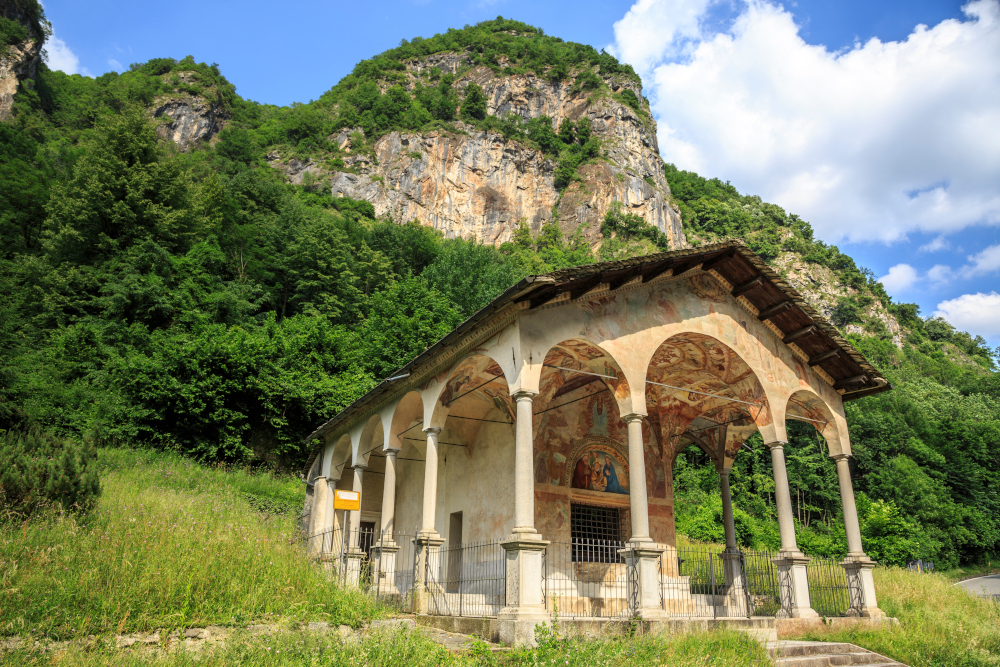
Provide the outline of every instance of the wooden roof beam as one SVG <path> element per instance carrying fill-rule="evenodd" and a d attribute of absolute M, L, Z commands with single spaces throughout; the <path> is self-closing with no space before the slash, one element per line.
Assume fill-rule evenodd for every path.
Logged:
<path fill-rule="evenodd" d="M 788 334 L 784 337 L 783 341 L 785 344 L 789 344 L 799 339 L 813 335 L 818 332 L 817 326 L 813 324 Z"/>
<path fill-rule="evenodd" d="M 726 251 L 714 258 L 703 263 L 702 270 L 707 271 L 718 268 L 721 265 L 727 262 L 734 257 L 736 252 L 735 247 Z"/>
<path fill-rule="evenodd" d="M 765 309 L 758 314 L 758 320 L 765 321 L 783 312 L 794 305 L 791 300 L 783 300 Z"/>
<path fill-rule="evenodd" d="M 602 274 L 598 273 L 590 277 L 584 279 L 571 287 L 569 291 L 571 300 L 575 300 L 581 297 L 596 287 L 603 282 L 602 278 L 603 278 Z"/>
<path fill-rule="evenodd" d="M 834 359 L 840 356 L 843 351 L 840 347 L 838 347 L 831 350 L 824 352 L 812 357 L 808 361 L 808 365 L 812 367 L 823 363 L 826 361 Z"/>
<path fill-rule="evenodd" d="M 642 278 L 643 283 L 649 282 L 662 275 L 673 268 L 674 264 L 672 260 L 668 260 L 658 265 L 652 265 L 652 267 L 643 271 Z"/>
<path fill-rule="evenodd" d="M 759 287 L 763 284 L 763 276 L 758 276 L 733 288 L 732 294 L 735 299 L 742 295 Z"/>
<path fill-rule="evenodd" d="M 846 389 L 849 387 L 866 382 L 868 379 L 867 375 L 859 375 L 845 378 L 836 381 L 833 386 L 834 390 Z"/>

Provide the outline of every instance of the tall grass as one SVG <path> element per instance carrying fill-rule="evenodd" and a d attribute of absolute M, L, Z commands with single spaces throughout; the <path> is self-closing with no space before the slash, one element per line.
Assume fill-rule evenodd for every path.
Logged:
<path fill-rule="evenodd" d="M 941 574 L 919 574 L 898 568 L 877 568 L 874 573 L 880 606 L 887 614 L 899 620 L 899 626 L 880 629 L 831 630 L 811 633 L 800 638 L 827 641 L 844 641 L 856 644 L 914 667 L 1000 667 L 1000 603 L 971 595 Z"/>
<path fill-rule="evenodd" d="M 265 637 L 230 637 L 225 644 L 214 646 L 207 645 L 196 650 L 182 648 L 169 652 L 141 648 L 115 649 L 110 646 L 72 647 L 63 651 L 34 647 L 7 655 L 4 664 L 21 665 L 70 664 L 81 667 L 138 667 L 142 665 L 162 665 L 166 667 L 185 667 L 193 665 L 239 665 L 243 667 L 280 667 L 298 665 L 318 667 L 427 667 L 445 665 L 457 667 L 631 667 L 641 665 L 669 665 L 673 667 L 739 667 L 771 664 L 762 646 L 745 635 L 733 632 L 703 633 L 668 637 L 656 636 L 595 640 L 582 639 L 546 641 L 537 649 L 491 652 L 482 644 L 470 651 L 451 653 L 431 641 L 419 631 L 383 631 L 352 641 L 309 633 L 294 633 Z"/>
<path fill-rule="evenodd" d="M 287 506 L 296 493 L 301 502 L 303 487 L 297 480 L 199 466 L 176 455 L 143 451 L 105 450 L 101 452 L 103 494 L 96 509 L 84 517 L 57 514 L 19 524 L 7 522 L 0 527 L 0 635 L 25 633 L 60 638 L 106 633 L 209 625 L 241 625 L 268 620 L 323 620 L 354 625 L 377 612 L 366 596 L 334 586 L 308 559 L 297 542 L 293 515 L 261 512 L 255 499 L 270 500 L 276 506 Z"/>

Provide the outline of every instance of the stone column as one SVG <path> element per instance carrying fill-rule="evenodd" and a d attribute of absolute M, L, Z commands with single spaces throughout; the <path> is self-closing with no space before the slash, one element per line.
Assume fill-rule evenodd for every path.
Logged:
<path fill-rule="evenodd" d="M 318 556 L 322 553 L 325 537 L 324 532 L 326 528 L 326 513 L 329 491 L 326 476 L 318 476 L 314 482 L 314 489 L 309 531 L 310 537 L 310 552 Z"/>
<path fill-rule="evenodd" d="M 536 625 L 550 620 L 544 606 L 542 586 L 542 555 L 548 544 L 536 531 L 534 525 L 533 427 L 533 392 L 520 391 L 514 395 L 516 405 L 514 480 L 514 527 L 511 535 L 502 543 L 506 560 L 506 605 L 498 614 L 500 642 L 517 646 L 530 646 L 535 644 L 534 629 Z"/>
<path fill-rule="evenodd" d="M 808 558 L 798 550 L 795 533 L 792 508 L 783 448 L 786 443 L 781 440 L 765 444 L 770 448 L 775 485 L 775 496 L 781 543 L 779 554 L 774 560 L 778 570 L 783 608 L 779 615 L 801 618 L 815 618 L 819 616 L 811 607 L 809 595 L 807 568 Z"/>
<path fill-rule="evenodd" d="M 442 429 L 431 427 L 424 430 L 427 438 L 426 445 L 423 499 L 421 527 L 415 539 L 415 546 L 417 553 L 414 593 L 414 612 L 419 613 L 427 613 L 429 595 L 436 593 L 440 548 L 444 541 L 435 528 L 438 467 L 438 437 Z"/>
<path fill-rule="evenodd" d="M 364 466 L 356 465 L 353 469 L 353 485 L 352 490 L 358 494 L 359 500 L 359 509 L 350 511 L 350 524 L 349 547 L 346 552 L 346 569 L 345 582 L 349 585 L 358 586 L 361 582 L 361 570 L 368 555 L 360 550 L 359 546 L 361 515 L 360 504 L 362 497 Z"/>
<path fill-rule="evenodd" d="M 838 454 L 833 457 L 836 462 L 848 548 L 848 553 L 842 565 L 845 569 L 851 596 L 851 611 L 857 616 L 882 618 L 885 614 L 878 607 L 872 571 L 876 564 L 863 551 L 859 520 L 857 512 L 849 463 L 849 454 Z"/>
<path fill-rule="evenodd" d="M 731 496 L 730 479 L 731 469 L 721 469 L 720 474 L 720 486 L 722 503 L 724 528 L 726 547 L 722 555 L 724 564 L 725 583 L 731 595 L 742 595 L 744 577 L 743 572 L 743 563 L 740 551 L 736 541 L 734 518 Z"/>
<path fill-rule="evenodd" d="M 642 427 L 643 415 L 635 414 L 629 414 L 621 417 L 627 424 L 629 465 L 630 469 L 629 484 L 631 523 L 632 533 L 631 542 L 652 542 L 649 534 L 648 501 L 646 487 L 644 450 Z"/>
<path fill-rule="evenodd" d="M 399 592 L 395 584 L 396 564 L 396 556 L 399 550 L 399 545 L 393 540 L 395 504 L 397 449 L 386 449 L 385 454 L 385 469 L 379 538 L 372 549 L 372 558 L 376 568 L 376 576 L 379 594 L 395 594 Z"/>
<path fill-rule="evenodd" d="M 635 571 L 634 584 L 638 589 L 629 592 L 630 601 L 634 600 L 636 615 L 647 620 L 663 616 L 660 587 L 662 586 L 659 564 L 664 548 L 653 542 L 649 534 L 648 497 L 646 488 L 644 446 L 642 430 L 643 415 L 633 413 L 621 417 L 627 423 L 629 464 L 630 471 L 629 480 L 630 508 L 632 533 L 629 546 L 621 551 L 627 567 Z"/>

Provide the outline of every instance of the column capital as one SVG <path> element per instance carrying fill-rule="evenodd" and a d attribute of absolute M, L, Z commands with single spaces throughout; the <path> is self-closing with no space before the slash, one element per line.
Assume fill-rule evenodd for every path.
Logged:
<path fill-rule="evenodd" d="M 396 448 L 385 448 L 384 451 L 385 456 L 390 456 L 390 455 L 394 457 L 397 456 L 400 451 L 400 449 Z"/>
<path fill-rule="evenodd" d="M 851 454 L 845 453 L 840 453 L 836 454 L 832 454 L 830 457 L 836 461 L 846 461 L 851 458 Z"/>
<path fill-rule="evenodd" d="M 329 479 L 327 475 L 319 475 L 313 479 L 313 484 L 321 480 L 325 481 Z"/>
<path fill-rule="evenodd" d="M 769 442 L 765 442 L 764 444 L 771 449 L 781 449 L 788 444 L 787 441 L 779 440 Z"/>
<path fill-rule="evenodd" d="M 423 432 L 428 435 L 438 435 L 443 429 L 439 427 L 429 427 L 424 429 L 423 428 Z"/>
<path fill-rule="evenodd" d="M 511 396 L 515 401 L 519 401 L 523 399 L 531 400 L 538 392 L 532 390 L 526 389 L 520 389 L 511 394 Z"/>
<path fill-rule="evenodd" d="M 732 468 L 719 468 L 718 471 L 720 475 L 728 478 L 732 472 Z"/>
<path fill-rule="evenodd" d="M 624 422 L 629 423 L 636 421 L 640 421 L 646 418 L 647 415 L 636 413 L 630 413 L 622 416 L 621 418 Z"/>

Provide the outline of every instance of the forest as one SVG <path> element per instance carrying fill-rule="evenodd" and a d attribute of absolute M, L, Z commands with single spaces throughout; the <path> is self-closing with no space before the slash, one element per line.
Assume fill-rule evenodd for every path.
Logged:
<path fill-rule="evenodd" d="M 43 497 L 83 507 L 97 486 L 82 473 L 97 447 L 151 447 L 181 453 L 198 461 L 297 470 L 305 461 L 305 436 L 525 275 L 665 248 L 663 234 L 636 216 L 613 209 L 601 225 L 606 240 L 596 253 L 579 235 L 566 237 L 554 223 L 534 234 L 523 224 L 510 242 L 496 247 L 450 238 L 422 224 L 377 217 L 369 202 L 333 198 L 318 184 L 290 185 L 263 158 L 276 147 L 322 157 L 335 167 L 339 154 L 327 136 L 345 127 L 364 127 L 366 141 L 393 127 L 424 129 L 443 123 L 491 123 L 575 166 L 598 150 L 587 129 L 485 116 L 474 90 L 460 96 L 446 75 L 409 94 L 393 84 L 405 59 L 443 51 L 468 50 L 474 61 L 595 87 L 604 85 L 590 67 L 638 81 L 632 69 L 589 47 L 563 42 L 525 24 L 499 19 L 425 39 L 413 39 L 365 63 L 314 102 L 282 108 L 242 99 L 215 65 L 164 57 L 92 79 L 40 67 L 35 81 L 21 83 L 11 123 L 0 123 L 0 424 L 0 484 L 7 510 L 25 513 Z M 893 303 L 875 277 L 837 249 L 814 238 L 809 223 L 730 185 L 667 165 L 665 174 L 692 244 L 739 237 L 769 261 L 788 251 L 829 269 L 854 292 L 837 303 L 835 325 L 859 324 L 865 331 L 848 338 L 896 385 L 890 392 L 848 403 L 855 480 L 866 550 L 879 561 L 897 565 L 919 557 L 945 566 L 995 559 L 1000 553 L 1000 395 L 996 349 L 939 319 L 921 317 L 916 305 Z M 809 554 L 840 555 L 846 551 L 835 469 L 814 429 L 796 424 L 790 429 L 789 472 L 801 545 Z M 185 152 L 160 138 L 146 107 L 166 89 L 196 93 L 228 110 L 232 120 L 216 141 Z M 759 438 L 737 460 L 733 486 L 739 540 L 746 546 L 777 546 L 770 464 Z M 718 541 L 722 528 L 717 474 L 689 448 L 674 469 L 678 530 L 695 540 Z M 902 348 L 866 312 L 877 301 L 906 327 Z"/>

